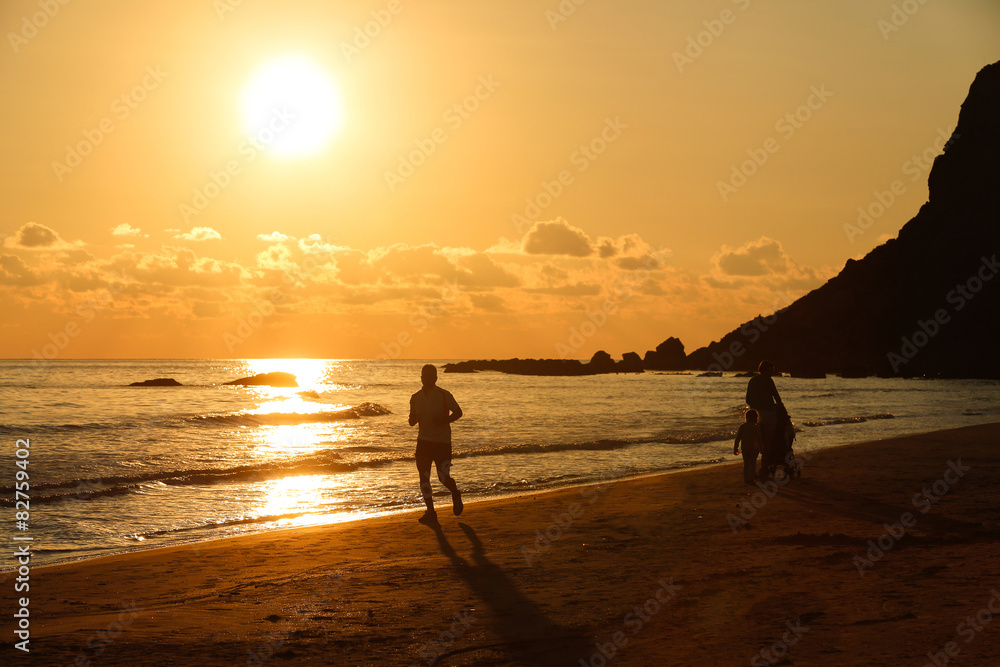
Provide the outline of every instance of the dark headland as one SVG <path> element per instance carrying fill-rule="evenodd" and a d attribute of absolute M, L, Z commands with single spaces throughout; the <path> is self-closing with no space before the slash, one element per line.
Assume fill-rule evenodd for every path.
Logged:
<path fill-rule="evenodd" d="M 753 370 L 760 359 L 776 359 L 783 370 L 802 377 L 835 374 L 846 376 L 1000 378 L 1000 353 L 997 349 L 1000 314 L 1000 266 L 997 259 L 1000 242 L 1000 62 L 985 66 L 976 76 L 960 112 L 956 129 L 941 154 L 935 158 L 928 180 L 929 199 L 901 229 L 898 236 L 877 247 L 861 260 L 850 259 L 836 277 L 770 316 L 745 322 L 712 344 L 685 354 L 682 342 L 672 337 L 643 357 L 629 352 L 617 363 L 605 352 L 596 353 L 589 363 L 564 359 L 520 360 L 480 360 L 445 365 L 445 372 L 470 372 L 485 370 L 538 375 L 584 375 L 651 370 L 699 370 L 743 372 Z M 845 234 L 852 239 L 872 223 L 860 208 L 857 220 L 845 221 Z"/>

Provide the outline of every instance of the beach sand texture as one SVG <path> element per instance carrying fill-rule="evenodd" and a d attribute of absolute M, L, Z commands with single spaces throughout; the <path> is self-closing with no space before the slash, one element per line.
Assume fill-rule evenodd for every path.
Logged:
<path fill-rule="evenodd" d="M 439 498 L 439 530 L 416 523 L 417 512 L 336 525 L 286 530 L 31 569 L 31 656 L 11 648 L 12 614 L 4 611 L 5 664 L 88 665 L 763 665 L 921 665 L 930 664 L 979 665 L 1000 665 L 1000 623 L 990 623 L 1000 600 L 1000 423 L 823 450 L 804 462 L 803 477 L 778 488 L 775 496 L 746 494 L 739 458 L 727 465 L 470 504 L 461 518 L 452 516 L 447 498 Z M 2 609 L 15 609 L 12 572 L 2 585 Z"/>

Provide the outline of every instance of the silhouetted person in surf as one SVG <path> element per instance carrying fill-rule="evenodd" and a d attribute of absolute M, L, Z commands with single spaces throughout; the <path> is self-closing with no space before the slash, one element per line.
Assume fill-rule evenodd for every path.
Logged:
<path fill-rule="evenodd" d="M 750 378 L 747 385 L 746 400 L 747 405 L 758 413 L 762 442 L 762 463 L 761 467 L 762 475 L 766 475 L 767 466 L 771 464 L 771 449 L 777 421 L 777 408 L 782 402 L 772 378 L 773 370 L 773 364 L 766 360 L 759 363 L 758 374 Z"/>
<path fill-rule="evenodd" d="M 433 501 L 430 477 L 431 463 L 435 464 L 440 482 L 452 492 L 454 515 L 460 515 L 463 510 L 463 502 L 456 483 L 450 474 L 452 454 L 450 424 L 462 416 L 463 412 L 450 392 L 436 386 L 437 370 L 435 366 L 428 364 L 422 367 L 421 376 L 423 388 L 412 395 L 410 401 L 409 426 L 419 425 L 415 457 L 419 476 L 421 493 L 427 509 L 419 520 L 423 523 L 435 524 L 437 519 Z"/>

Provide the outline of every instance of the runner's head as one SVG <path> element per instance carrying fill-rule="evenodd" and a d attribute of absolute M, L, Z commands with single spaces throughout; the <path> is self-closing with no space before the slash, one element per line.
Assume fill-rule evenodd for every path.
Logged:
<path fill-rule="evenodd" d="M 761 375 L 772 376 L 774 368 L 772 362 L 765 360 L 761 361 L 758 367 L 758 371 Z"/>
<path fill-rule="evenodd" d="M 422 383 L 426 386 L 433 386 L 436 384 L 437 376 L 437 368 L 432 364 L 427 364 L 422 367 L 421 376 Z"/>

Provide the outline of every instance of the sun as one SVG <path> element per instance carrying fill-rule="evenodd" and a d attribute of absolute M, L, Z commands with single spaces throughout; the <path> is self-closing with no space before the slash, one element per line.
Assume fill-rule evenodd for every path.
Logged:
<path fill-rule="evenodd" d="M 251 139 L 273 154 L 284 157 L 297 157 L 311 155 L 323 150 L 341 128 L 344 114 L 340 99 L 331 76 L 309 58 L 297 54 L 274 59 L 261 66 L 252 76 L 243 93 L 242 108 L 246 129 Z"/>

